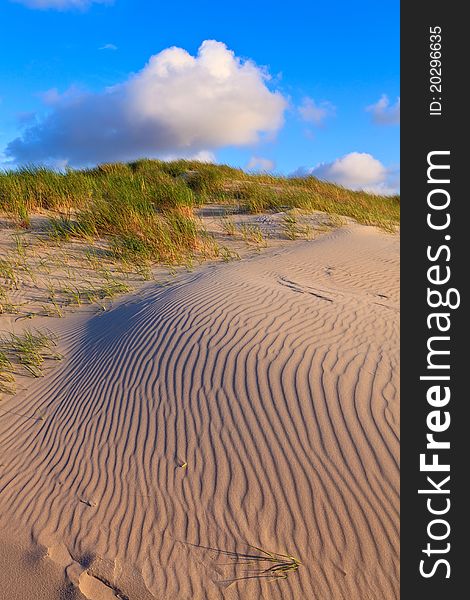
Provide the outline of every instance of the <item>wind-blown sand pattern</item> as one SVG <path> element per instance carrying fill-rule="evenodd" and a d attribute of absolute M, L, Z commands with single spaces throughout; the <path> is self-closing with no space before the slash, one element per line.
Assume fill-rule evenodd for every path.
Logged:
<path fill-rule="evenodd" d="M 247 599 L 387 600 L 398 597 L 398 459 L 399 455 L 398 354 L 398 238 L 367 227 L 353 226 L 335 231 L 313 242 L 300 242 L 237 262 L 206 266 L 164 287 L 149 285 L 141 296 L 128 299 L 101 316 L 66 319 L 59 324 L 67 358 L 45 377 L 0 405 L 0 525 L 11 536 L 29 537 L 55 567 L 65 570 L 76 595 L 56 597 L 198 600 Z M 256 553 L 249 545 L 296 556 L 303 562 L 298 571 L 275 581 L 258 573 L 270 564 L 242 564 L 223 552 Z"/>

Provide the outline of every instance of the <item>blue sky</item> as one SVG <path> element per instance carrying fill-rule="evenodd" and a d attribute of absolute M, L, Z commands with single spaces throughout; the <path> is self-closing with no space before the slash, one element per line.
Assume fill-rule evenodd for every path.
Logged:
<path fill-rule="evenodd" d="M 356 187 L 396 190 L 399 159 L 399 2 L 391 0 L 319 2 L 314 0 L 284 3 L 239 0 L 233 4 L 210 1 L 172 3 L 155 0 L 94 0 L 0 0 L 2 35 L 0 39 L 0 160 L 4 165 L 43 161 L 53 164 L 84 164 L 89 149 L 90 162 L 148 154 L 162 157 L 193 156 L 287 174 L 301 169 Z M 163 54 L 147 67 L 150 58 L 175 45 L 189 53 Z M 162 65 L 170 61 L 170 75 L 161 76 Z M 206 44 L 204 51 L 197 51 L 205 40 L 218 40 L 219 45 Z M 186 65 L 181 74 L 180 61 Z"/>

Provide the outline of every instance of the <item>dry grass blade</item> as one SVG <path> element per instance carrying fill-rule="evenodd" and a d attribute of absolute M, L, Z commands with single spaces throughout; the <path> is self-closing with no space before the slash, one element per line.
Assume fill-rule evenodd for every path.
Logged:
<path fill-rule="evenodd" d="M 4 282 L 8 289 L 18 289 L 19 281 L 14 265 L 10 260 L 4 258 L 0 258 L 0 277 Z"/>
<path fill-rule="evenodd" d="M 252 243 L 258 245 L 262 245 L 266 246 L 267 244 L 266 240 L 259 226 L 255 224 L 247 224 L 243 223 L 239 228 L 242 237 L 246 243 Z"/>
<path fill-rule="evenodd" d="M 292 555 L 279 553 L 268 551 L 259 547 L 253 546 L 249 546 L 262 553 L 262 556 L 257 559 L 261 561 L 265 560 L 273 563 L 273 565 L 267 568 L 262 571 L 263 574 L 270 574 L 277 578 L 287 578 L 290 573 L 297 571 L 302 562 Z"/>
<path fill-rule="evenodd" d="M 14 377 L 12 373 L 12 365 L 5 352 L 0 350 L 0 393 L 7 394 L 14 394 Z"/>
<path fill-rule="evenodd" d="M 238 581 L 249 579 L 265 579 L 269 581 L 274 581 L 287 578 L 291 573 L 296 572 L 302 564 L 299 559 L 291 555 L 269 551 L 256 546 L 248 545 L 252 549 L 257 551 L 257 553 L 243 553 L 232 551 L 223 550 L 216 548 L 197 546 L 195 547 L 211 550 L 230 559 L 230 563 L 217 563 L 220 565 L 230 565 L 234 567 L 249 565 L 254 568 L 248 568 L 243 571 L 243 575 L 233 577 L 224 581 L 230 585 Z"/>

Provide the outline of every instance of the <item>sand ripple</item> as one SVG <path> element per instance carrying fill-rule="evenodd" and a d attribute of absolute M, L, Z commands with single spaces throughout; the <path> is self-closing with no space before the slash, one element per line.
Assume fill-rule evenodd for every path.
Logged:
<path fill-rule="evenodd" d="M 74 580 L 85 595 L 106 588 L 134 600 L 150 598 L 187 600 L 250 599 L 386 600 L 398 597 L 398 375 L 398 239 L 360 226 L 243 261 L 203 268 L 166 287 L 153 286 L 141 297 L 71 329 L 65 322 L 62 334 L 69 347 L 67 360 L 42 381 L 34 382 L 28 391 L 2 403 L 0 422 L 0 520 L 3 528 L 31 531 L 35 542 L 49 549 L 51 559 L 61 547 L 62 566 L 82 565 Z M 283 581 L 268 582 L 222 552 L 250 552 L 249 544 L 298 556 L 304 564 Z"/>

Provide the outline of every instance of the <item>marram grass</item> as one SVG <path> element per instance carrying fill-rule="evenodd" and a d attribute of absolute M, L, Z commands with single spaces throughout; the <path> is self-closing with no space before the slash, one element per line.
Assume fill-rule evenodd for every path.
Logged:
<path fill-rule="evenodd" d="M 207 251 L 205 238 L 193 216 L 193 210 L 202 204 L 216 203 L 234 207 L 241 211 L 255 213 L 270 211 L 284 211 L 295 208 L 307 211 L 319 210 L 329 214 L 350 217 L 363 224 L 376 226 L 392 231 L 399 224 L 400 208 L 400 196 L 380 196 L 361 191 L 353 191 L 312 177 L 293 178 L 265 175 L 251 175 L 232 167 L 182 160 L 168 162 L 146 159 L 132 162 L 104 164 L 91 169 L 58 171 L 32 166 L 13 171 L 0 172 L 0 212 L 14 219 L 18 226 L 28 230 L 32 213 L 46 213 L 50 215 L 50 235 L 58 240 L 75 237 L 94 238 L 100 236 L 110 236 L 115 254 L 126 259 L 146 259 L 170 263 L 182 262 L 202 248 Z"/>
<path fill-rule="evenodd" d="M 0 337 L 0 379 L 10 384 L 13 380 L 12 373 L 21 372 L 21 368 L 34 377 L 41 377 L 43 374 L 43 366 L 46 360 L 59 360 L 63 357 L 55 351 L 56 341 L 55 337 L 50 331 L 36 331 L 26 330 L 20 334 L 11 333 L 7 336 Z"/>

